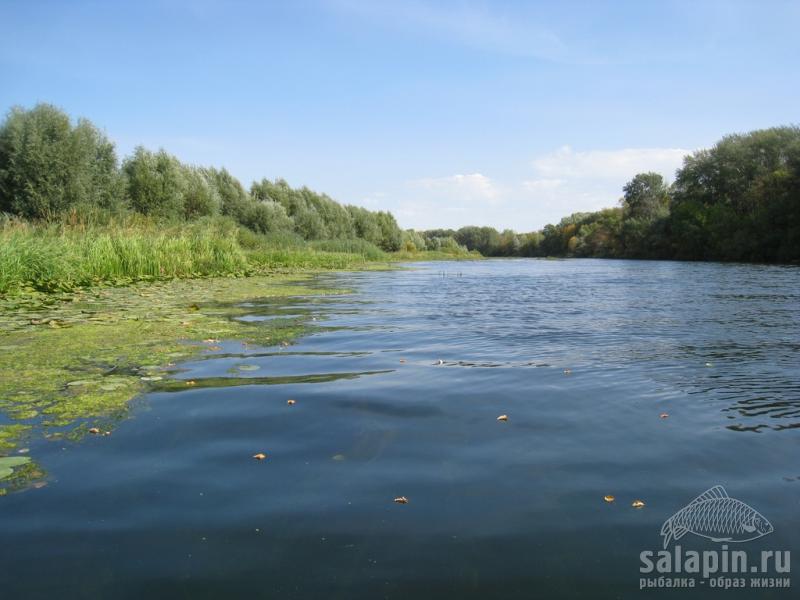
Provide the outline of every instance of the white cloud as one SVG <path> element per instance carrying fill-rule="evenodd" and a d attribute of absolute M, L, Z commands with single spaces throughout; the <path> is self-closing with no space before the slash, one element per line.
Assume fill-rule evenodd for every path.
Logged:
<path fill-rule="evenodd" d="M 411 186 L 423 190 L 434 193 L 441 198 L 446 199 L 465 201 L 486 201 L 493 202 L 499 200 L 500 192 L 490 178 L 480 173 L 458 174 L 437 178 L 426 178 L 410 181 Z"/>
<path fill-rule="evenodd" d="M 532 163 L 538 175 L 545 178 L 592 179 L 622 179 L 626 181 L 638 172 L 655 171 L 671 178 L 675 171 L 682 163 L 683 157 L 691 151 L 679 148 L 633 148 L 614 150 L 575 151 L 569 146 L 564 146 L 553 152 L 537 158 Z"/>
<path fill-rule="evenodd" d="M 624 184 L 639 172 L 655 171 L 671 179 L 689 150 L 677 148 L 629 148 L 614 150 L 590 150 L 576 151 L 567 145 L 532 159 L 530 171 L 514 181 L 509 179 L 501 181 L 479 172 L 418 179 L 407 182 L 402 193 L 390 194 L 386 199 L 403 227 L 426 228 L 457 228 L 464 225 L 488 225 L 501 229 L 510 228 L 524 232 L 539 229 L 548 223 L 556 223 L 572 213 L 594 211 L 618 205 Z"/>
<path fill-rule="evenodd" d="M 586 212 L 616 206 L 622 194 L 622 188 L 636 173 L 652 171 L 662 174 L 667 180 L 672 179 L 676 170 L 681 166 L 683 158 L 690 150 L 679 148 L 630 148 L 614 150 L 599 150 L 575 151 L 569 146 L 564 146 L 554 151 L 536 158 L 531 162 L 535 178 L 523 182 L 522 187 L 528 200 L 520 202 L 534 227 L 540 227 L 547 223 L 556 223 L 563 217 L 576 212 Z"/>
<path fill-rule="evenodd" d="M 553 178 L 541 178 L 539 179 L 529 180 L 523 181 L 522 187 L 526 190 L 532 192 L 537 192 L 554 190 L 565 183 L 565 179 Z"/>

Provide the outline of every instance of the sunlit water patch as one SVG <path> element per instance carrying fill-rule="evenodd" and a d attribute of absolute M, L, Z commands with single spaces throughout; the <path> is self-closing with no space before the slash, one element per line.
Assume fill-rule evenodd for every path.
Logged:
<path fill-rule="evenodd" d="M 50 485 L 0 498 L 2 597 L 119 598 L 472 598 L 639 597 L 639 552 L 660 547 L 662 522 L 699 493 L 718 483 L 767 515 L 775 530 L 754 546 L 796 551 L 800 503 L 800 298 L 797 268 L 783 267 L 614 261 L 514 261 L 418 265 L 417 270 L 325 275 L 318 285 L 355 290 L 347 296 L 284 298 L 243 303 L 234 317 L 253 324 L 277 318 L 309 318 L 313 333 L 288 346 L 265 347 L 222 339 L 198 359 L 175 366 L 152 384 L 153 392 L 138 400 L 112 435 L 36 443 L 34 450 Z M 748 591 L 742 598 L 788 597 L 783 590 Z"/>

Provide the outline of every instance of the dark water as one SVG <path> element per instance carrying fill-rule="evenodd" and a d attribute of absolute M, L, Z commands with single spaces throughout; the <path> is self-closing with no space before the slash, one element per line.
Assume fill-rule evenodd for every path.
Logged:
<path fill-rule="evenodd" d="M 710 590 L 639 591 L 639 552 L 661 549 L 661 523 L 703 491 L 717 484 L 770 519 L 775 532 L 736 548 L 800 551 L 800 270 L 788 267 L 613 261 L 518 261 L 424 264 L 416 270 L 325 276 L 320 283 L 354 288 L 352 296 L 251 301 L 253 322 L 283 314 L 314 314 L 319 331 L 284 349 L 247 347 L 223 342 L 224 356 L 189 363 L 177 377 L 199 381 L 218 376 L 234 386 L 148 394 L 110 438 L 90 438 L 76 444 L 46 444 L 35 450 L 52 477 L 49 487 L 0 498 L 0 598 L 576 598 L 707 597 Z M 798 597 L 792 589 L 719 593 L 725 597 Z M 720 548 L 720 544 L 687 533 L 681 546 L 698 550 Z M 259 370 L 232 372 L 239 365 L 258 365 Z M 270 454 L 265 462 L 250 458 L 259 450 Z M 646 501 L 641 510 L 630 507 L 634 498 Z"/>

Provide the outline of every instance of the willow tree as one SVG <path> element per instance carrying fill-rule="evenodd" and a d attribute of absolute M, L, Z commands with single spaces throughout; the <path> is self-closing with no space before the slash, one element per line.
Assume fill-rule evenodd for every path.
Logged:
<path fill-rule="evenodd" d="M 115 208 L 125 200 L 114 145 L 89 120 L 79 119 L 75 125 L 64 112 L 49 104 L 39 104 L 32 109 L 12 108 L 0 129 L 0 211 L 13 213 L 29 218 L 49 219 L 80 205 Z"/>

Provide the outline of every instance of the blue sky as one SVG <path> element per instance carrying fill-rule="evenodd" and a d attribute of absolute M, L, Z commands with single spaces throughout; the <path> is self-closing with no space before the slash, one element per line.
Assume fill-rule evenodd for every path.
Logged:
<path fill-rule="evenodd" d="M 106 131 L 123 157 L 137 145 L 166 149 L 190 164 L 225 166 L 247 186 L 253 179 L 283 177 L 293 185 L 307 185 L 344 202 L 393 211 L 403 227 L 428 228 L 483 224 L 529 232 L 572 212 L 615 205 L 623 183 L 639 170 L 657 170 L 671 179 L 685 152 L 713 144 L 723 134 L 799 122 L 800 1 L 784 1 L 454 2 L 339 0 L 264 2 L 192 0 L 117 2 L 2 0 L 0 4 L 0 109 L 51 101 L 75 116 L 86 116 Z"/>

